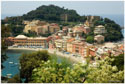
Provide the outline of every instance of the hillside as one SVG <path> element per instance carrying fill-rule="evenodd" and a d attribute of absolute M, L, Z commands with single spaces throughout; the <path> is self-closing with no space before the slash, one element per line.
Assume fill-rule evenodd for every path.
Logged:
<path fill-rule="evenodd" d="M 7 19 L 2 20 L 2 24 L 10 24 L 9 27 L 10 28 L 12 32 L 12 36 L 16 36 L 23 33 L 23 30 L 25 25 L 21 23 L 25 20 L 29 20 L 30 21 L 36 19 L 36 20 L 40 20 L 48 22 L 54 22 L 60 24 L 58 25 L 67 26 L 65 25 L 69 26 L 73 26 L 79 23 L 84 23 L 86 21 L 87 17 L 88 16 L 80 16 L 75 10 L 65 9 L 63 6 L 62 8 L 54 5 L 51 5 L 47 6 L 43 5 L 39 7 L 34 10 L 31 11 L 26 14 L 25 14 L 21 16 L 11 17 L 5 18 Z M 117 41 L 122 39 L 123 37 L 121 30 L 121 29 L 120 25 L 119 25 L 113 21 L 108 18 L 101 18 L 100 20 L 94 19 L 93 24 L 94 22 L 94 26 L 101 25 L 105 26 L 105 29 L 106 27 L 108 33 L 103 36 L 107 37 L 104 39 L 107 41 Z M 94 27 L 90 29 L 93 31 L 90 34 L 88 34 L 93 36 L 93 32 Z"/>
<path fill-rule="evenodd" d="M 21 24 L 23 20 L 34 20 L 32 19 L 43 20 L 49 22 L 75 22 L 79 21 L 80 22 L 84 22 L 86 20 L 85 16 L 81 16 L 74 10 L 65 9 L 63 6 L 63 8 L 53 5 L 51 5 L 47 6 L 43 5 L 37 8 L 35 9 L 37 10 L 33 10 L 29 12 L 28 13 L 23 15 L 23 16 L 12 17 L 6 18 L 6 19 L 8 23 L 17 24 Z"/>

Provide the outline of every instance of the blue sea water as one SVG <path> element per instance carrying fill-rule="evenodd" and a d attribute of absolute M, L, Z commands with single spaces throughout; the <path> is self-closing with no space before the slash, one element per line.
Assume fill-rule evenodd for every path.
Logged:
<path fill-rule="evenodd" d="M 6 54 L 8 57 L 8 59 L 2 64 L 6 67 L 2 70 L 2 76 L 6 76 L 8 74 L 12 74 L 12 76 L 10 77 L 12 77 L 18 73 L 19 73 L 19 65 L 18 67 L 19 63 L 19 57 L 20 57 L 22 53 L 29 53 L 34 51 L 22 50 L 7 50 Z M 9 63 L 9 62 L 13 62 L 14 63 Z"/>
<path fill-rule="evenodd" d="M 19 73 L 19 56 L 20 58 L 21 54 L 26 53 L 36 52 L 35 51 L 29 50 L 7 50 L 6 54 L 8 57 L 8 59 L 2 64 L 6 67 L 2 70 L 2 76 L 4 76 L 4 77 L 8 75 L 6 74 L 12 74 L 11 77 L 12 77 L 17 74 Z M 73 64 L 74 62 L 70 60 L 63 57 L 58 56 L 56 57 L 51 58 L 53 59 L 57 59 L 58 64 L 59 63 L 63 61 L 67 62 L 68 63 Z M 9 63 L 9 62 L 13 62 L 14 63 Z"/>

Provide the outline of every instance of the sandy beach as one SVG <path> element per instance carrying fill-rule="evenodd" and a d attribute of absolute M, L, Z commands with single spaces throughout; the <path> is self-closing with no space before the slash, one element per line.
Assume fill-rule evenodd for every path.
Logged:
<path fill-rule="evenodd" d="M 57 54 L 59 56 L 64 57 L 72 61 L 77 62 L 83 62 L 83 58 L 81 57 L 75 57 L 70 54 L 64 54 L 56 50 L 43 49 L 39 48 L 18 48 L 8 47 L 8 50 L 30 50 L 37 51 L 42 50 L 46 50 L 50 53 L 53 54 Z"/>

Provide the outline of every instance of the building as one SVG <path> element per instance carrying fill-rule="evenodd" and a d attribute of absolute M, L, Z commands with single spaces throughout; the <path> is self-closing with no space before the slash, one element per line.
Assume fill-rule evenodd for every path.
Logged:
<path fill-rule="evenodd" d="M 67 43 L 65 39 L 59 39 L 55 40 L 55 45 L 57 50 L 62 51 L 67 51 Z"/>
<path fill-rule="evenodd" d="M 96 48 L 93 46 L 89 46 L 87 52 L 87 56 L 96 56 L 96 54 L 97 48 Z"/>
<path fill-rule="evenodd" d="M 39 35 L 46 34 L 51 34 L 55 33 L 60 30 L 60 26 L 58 24 L 54 23 L 48 24 L 50 23 L 48 23 L 44 21 L 34 20 L 30 22 L 24 22 L 25 25 L 26 23 L 26 25 L 23 31 L 25 33 L 36 32 L 38 36 Z"/>
<path fill-rule="evenodd" d="M 92 27 L 94 26 L 94 23 L 87 20 L 86 20 L 84 24 L 85 26 Z"/>
<path fill-rule="evenodd" d="M 119 47 L 119 51 L 120 50 L 124 53 L 125 52 L 124 47 L 124 45 L 120 45 Z"/>
<path fill-rule="evenodd" d="M 72 43 L 72 53 L 79 55 L 83 57 L 86 57 L 86 46 L 85 42 L 75 41 L 73 42 Z"/>
<path fill-rule="evenodd" d="M 100 16 L 87 16 L 87 19 L 84 24 L 85 26 L 92 27 L 94 26 L 94 21 L 97 20 L 97 21 L 100 20 Z"/>
<path fill-rule="evenodd" d="M 90 32 L 90 27 L 85 26 L 83 29 L 84 33 L 87 34 Z"/>
<path fill-rule="evenodd" d="M 104 26 L 100 25 L 98 26 L 96 26 L 94 30 L 94 34 L 105 34 L 107 32 Z"/>
<path fill-rule="evenodd" d="M 76 36 L 78 34 L 80 36 L 84 35 L 83 34 L 83 33 L 88 34 L 90 31 L 90 27 L 86 26 L 82 25 L 84 24 L 78 24 L 80 25 L 75 25 L 77 26 L 73 27 L 72 31 L 73 29 L 73 36 Z"/>
<path fill-rule="evenodd" d="M 73 26 L 73 36 L 76 37 L 77 35 L 82 36 L 82 35 L 84 31 L 83 32 L 83 27 L 79 26 L 75 26 L 74 28 Z"/>
<path fill-rule="evenodd" d="M 60 30 L 60 26 L 59 25 L 55 23 L 51 23 L 50 25 L 49 23 L 49 27 L 48 32 L 49 30 L 51 34 L 55 33 Z"/>
<path fill-rule="evenodd" d="M 73 53 L 72 52 L 73 50 L 72 47 L 73 49 L 72 42 L 76 40 L 73 38 L 71 38 L 67 40 L 67 52 Z"/>
<path fill-rule="evenodd" d="M 7 37 L 9 38 L 5 38 L 5 45 L 8 46 L 12 46 L 14 43 L 14 37 Z"/>
<path fill-rule="evenodd" d="M 34 46 L 39 46 L 44 48 L 48 48 L 48 43 L 50 40 L 48 38 L 44 37 L 37 37 L 31 38 L 33 37 L 27 37 L 23 35 L 19 35 L 15 37 L 10 37 L 6 38 L 5 42 L 9 44 L 6 45 L 10 46 L 14 45 L 17 46 L 21 46 L 25 47 L 25 46 L 29 47 Z"/>
<path fill-rule="evenodd" d="M 23 35 L 19 35 L 15 37 L 14 40 L 14 45 L 19 46 L 26 46 L 27 44 L 27 38 L 29 38 Z"/>
<path fill-rule="evenodd" d="M 94 40 L 98 43 L 104 42 L 104 36 L 100 35 L 96 35 L 94 38 Z"/>

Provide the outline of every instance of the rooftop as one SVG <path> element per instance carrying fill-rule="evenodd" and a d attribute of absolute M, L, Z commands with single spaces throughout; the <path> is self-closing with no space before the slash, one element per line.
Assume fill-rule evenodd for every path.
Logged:
<path fill-rule="evenodd" d="M 28 38 L 24 35 L 19 35 L 14 38 Z"/>
<path fill-rule="evenodd" d="M 99 25 L 95 27 L 101 28 L 104 27 L 103 25 Z"/>
<path fill-rule="evenodd" d="M 102 35 L 97 35 L 94 37 L 105 37 Z"/>

